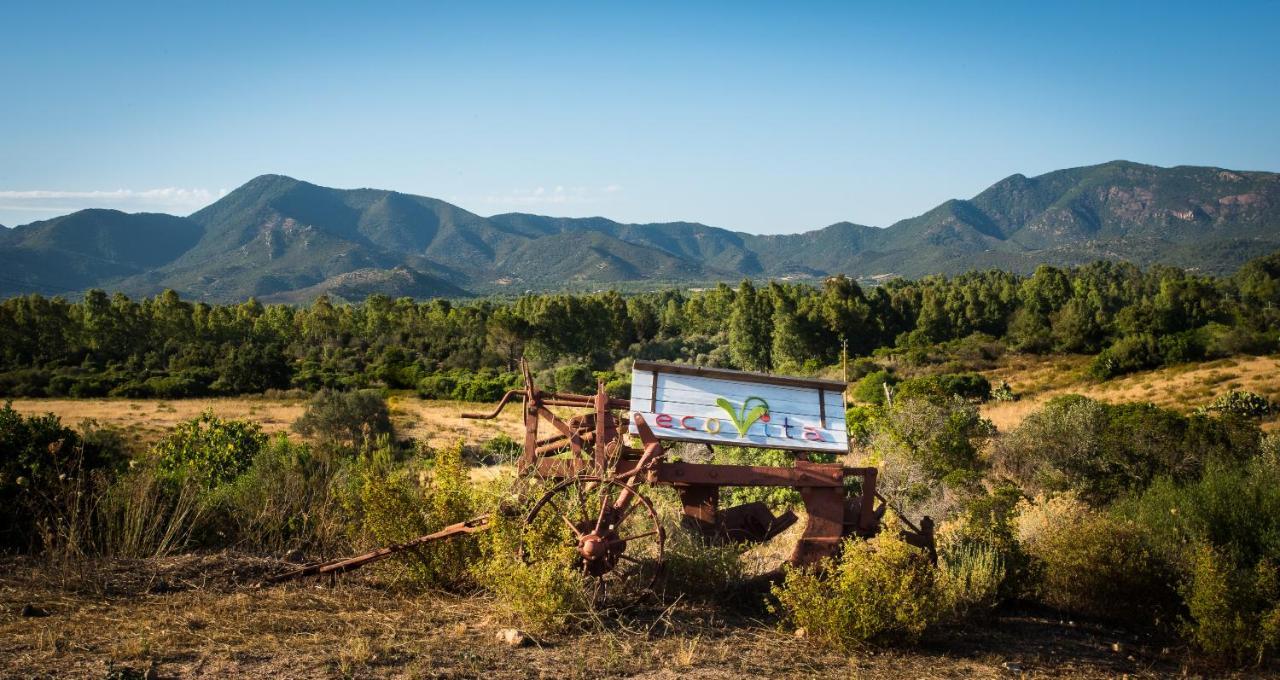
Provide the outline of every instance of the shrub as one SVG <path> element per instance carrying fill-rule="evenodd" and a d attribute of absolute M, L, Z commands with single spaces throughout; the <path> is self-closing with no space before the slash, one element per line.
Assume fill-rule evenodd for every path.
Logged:
<path fill-rule="evenodd" d="M 900 509 L 913 515 L 921 513 L 942 517 L 948 509 L 939 505 L 949 503 L 951 493 L 972 487 L 984 464 L 979 455 L 980 449 L 995 432 L 991 423 L 982 417 L 975 405 L 960 399 L 944 400 L 900 399 L 879 419 L 870 440 L 871 462 L 881 467 L 878 489 Z"/>
<path fill-rule="evenodd" d="M 867 446 L 870 442 L 873 434 L 878 426 L 877 419 L 882 417 L 882 411 L 879 407 L 867 405 L 853 405 L 846 409 L 846 427 L 850 441 L 859 446 Z"/>
<path fill-rule="evenodd" d="M 1166 477 L 1155 481 L 1141 496 L 1121 503 L 1118 510 L 1139 523 L 1177 568 L 1188 617 L 1183 624 L 1183 633 L 1207 652 L 1216 656 L 1257 659 L 1276 650 L 1280 640 L 1280 591 L 1276 588 L 1277 566 L 1280 562 L 1280 466 L 1271 455 L 1263 454 L 1244 464 L 1221 461 L 1209 465 L 1200 479 L 1180 483 Z"/>
<path fill-rule="evenodd" d="M 783 582 L 772 589 L 778 610 L 789 624 L 805 630 L 810 638 L 821 644 L 845 651 L 851 651 L 868 641 L 900 637 L 911 639 L 917 638 L 938 615 L 934 569 L 922 552 L 908 545 L 890 527 L 866 542 L 848 538 L 844 543 L 840 560 L 825 559 L 818 568 L 788 568 Z"/>
<path fill-rule="evenodd" d="M 1088 503 L 1101 507 L 1129 491 L 1140 491 L 1159 476 L 1168 474 L 1182 481 L 1197 477 L 1208 462 L 1215 460 L 1241 461 L 1257 450 L 1261 435 L 1256 425 L 1237 418 L 1213 418 L 1200 415 L 1186 416 L 1148 404 L 1107 405 L 1075 394 L 1051 399 L 1042 409 L 1031 414 L 1012 433 L 998 441 L 992 452 L 993 463 L 998 473 L 1017 481 L 1029 493 L 1072 490 Z"/>
<path fill-rule="evenodd" d="M 973 551 L 989 552 L 1000 568 L 1001 580 L 996 585 L 1001 596 L 1019 596 L 1027 580 L 1028 558 L 1017 539 L 1017 518 L 1019 509 L 1025 501 L 1020 491 L 1012 485 L 1005 483 L 980 491 L 971 491 L 961 501 L 959 511 L 955 516 L 943 522 L 938 528 L 938 550 L 941 557 L 952 555 L 964 560 L 983 556 L 967 554 Z"/>
<path fill-rule="evenodd" d="M 521 385 L 521 379 L 518 374 L 506 373 L 456 371 L 451 373 L 430 375 L 423 378 L 418 382 L 418 394 L 425 399 L 455 400 L 483 402 L 497 401 L 507 391 Z"/>
<path fill-rule="evenodd" d="M 1156 340 L 1151 334 L 1144 333 L 1123 337 L 1097 355 L 1090 367 L 1090 373 L 1097 378 L 1105 380 L 1120 375 L 1159 366 L 1164 361 Z"/>
<path fill-rule="evenodd" d="M 374 390 L 364 390 L 345 392 L 322 390 L 311 399 L 302 415 L 293 424 L 293 430 L 305 436 L 313 436 L 323 444 L 349 450 L 353 450 L 380 437 L 392 435 L 392 427 L 387 403 L 381 392 Z"/>
<path fill-rule="evenodd" d="M 595 377 L 589 367 L 583 364 L 570 364 L 556 369 L 554 373 L 555 390 L 559 392 L 574 393 L 594 393 L 596 389 Z"/>
<path fill-rule="evenodd" d="M 879 370 L 867 374 L 860 379 L 853 388 L 851 397 L 856 401 L 873 404 L 885 404 L 885 385 L 894 386 L 898 381 L 888 370 Z"/>
<path fill-rule="evenodd" d="M 84 435 L 64 425 L 56 415 L 22 416 L 7 402 L 0 411 L 0 547 L 22 549 L 50 549 L 54 547 L 39 537 L 57 538 L 59 546 L 67 547 L 66 534 L 58 538 L 52 528 L 55 524 L 68 521 L 73 516 L 82 519 L 87 517 L 86 505 L 91 499 L 84 497 L 99 481 L 92 478 L 109 476 L 122 466 L 126 456 L 121 438 L 87 420 L 83 425 Z M 78 537 L 72 551 L 79 550 L 83 542 Z M 38 525 L 43 522 L 45 529 L 37 533 Z"/>
<path fill-rule="evenodd" d="M 497 602 L 507 615 L 522 627 L 535 632 L 552 633 L 564 630 L 589 608 L 580 571 L 574 568 L 577 552 L 565 528 L 552 513 L 541 513 L 543 521 L 537 526 L 526 526 L 521 515 L 496 508 L 490 514 L 490 527 L 481 537 L 482 558 L 472 569 L 478 581 L 495 595 Z"/>
<path fill-rule="evenodd" d="M 390 450 L 384 441 L 375 452 L 364 473 L 359 492 L 359 499 L 363 517 L 363 532 L 379 545 L 400 543 L 477 516 L 479 504 L 463 461 L 461 443 L 437 451 L 430 474 L 412 476 L 410 470 L 390 468 Z M 454 539 L 434 542 L 404 554 L 411 573 L 421 582 L 432 586 L 456 588 L 469 583 L 469 571 L 479 554 L 477 545 L 472 541 Z"/>
<path fill-rule="evenodd" d="M 859 357 L 848 362 L 849 379 L 852 381 L 858 381 L 867 375 L 882 370 L 882 366 L 869 357 Z"/>
<path fill-rule="evenodd" d="M 217 533 L 245 548 L 272 551 L 303 549 L 318 553 L 330 553 L 347 550 L 346 519 L 337 485 L 346 468 L 324 457 L 317 456 L 309 445 L 291 442 L 281 433 L 261 450 L 248 469 L 233 482 L 218 489 L 211 501 L 210 521 L 218 523 Z"/>
<path fill-rule="evenodd" d="M 1200 334 L 1194 331 L 1187 331 L 1169 335 L 1161 336 L 1157 342 L 1158 350 L 1162 364 L 1168 364 L 1186 363 L 1203 359 L 1206 352 L 1205 343 Z"/>
<path fill-rule="evenodd" d="M 1276 412 L 1280 409 L 1267 398 L 1252 392 L 1237 390 L 1233 390 L 1218 397 L 1212 403 L 1197 410 L 1200 414 L 1217 413 L 1227 414 L 1249 418 L 1262 418 Z"/>
<path fill-rule="evenodd" d="M 418 394 L 425 399 L 436 399 L 440 400 L 451 399 L 458 382 L 457 378 L 449 375 L 440 374 L 425 377 L 418 383 Z"/>
<path fill-rule="evenodd" d="M 200 416 L 176 425 L 153 449 L 159 470 L 179 476 L 188 476 L 211 488 L 235 479 L 249 467 L 268 439 L 258 424 L 240 420 L 224 420 L 207 411 Z"/>
<path fill-rule="evenodd" d="M 1249 660 L 1260 664 L 1268 654 L 1280 648 L 1280 568 L 1269 560 L 1260 561 L 1253 569 L 1240 569 L 1229 556 L 1206 544 L 1199 544 L 1189 550 L 1189 575 L 1183 586 L 1189 618 L 1183 623 L 1183 633 L 1206 652 L 1219 657 L 1233 658 L 1237 664 Z"/>
<path fill-rule="evenodd" d="M 798 490 L 788 487 L 777 487 L 759 486 L 757 487 L 723 487 L 720 491 L 720 503 L 722 507 L 731 507 L 747 503 L 760 501 L 769 505 L 775 512 L 800 505 L 801 501 Z M 716 446 L 710 462 L 718 464 L 788 467 L 794 466 L 794 454 L 781 450 L 744 447 Z"/>
<path fill-rule="evenodd" d="M 707 542 L 695 532 L 677 527 L 668 527 L 664 553 L 664 570 L 662 575 L 664 590 L 669 595 L 681 595 L 687 599 L 712 601 L 723 598 L 742 582 L 744 567 L 742 560 L 743 544 Z"/>
<path fill-rule="evenodd" d="M 962 373 L 960 374 L 945 374 L 908 379 L 901 382 L 898 386 L 896 393 L 899 398 L 910 398 L 915 397 L 941 399 L 956 397 L 984 402 L 991 398 L 991 385 L 985 377 L 972 373 Z"/>
<path fill-rule="evenodd" d="M 1138 525 L 1100 513 L 1087 513 L 1068 522 L 1055 522 L 1045 527 L 1037 538 L 1025 547 L 1036 561 L 1041 575 L 1039 599 L 1050 607 L 1087 616 L 1125 621 L 1144 622 L 1169 614 L 1176 606 L 1176 596 L 1169 585 L 1172 579 L 1169 567 L 1151 547 L 1145 534 Z"/>

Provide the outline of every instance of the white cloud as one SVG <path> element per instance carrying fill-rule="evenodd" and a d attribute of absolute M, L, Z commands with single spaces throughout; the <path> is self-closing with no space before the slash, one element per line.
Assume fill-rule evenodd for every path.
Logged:
<path fill-rule="evenodd" d="M 168 187 L 142 190 L 125 189 L 81 191 L 55 190 L 0 190 L 0 209 L 4 210 L 49 213 L 69 212 L 86 208 L 113 208 L 134 212 L 165 212 L 185 214 L 205 206 L 226 194 L 225 190 L 214 192 L 207 189 Z"/>
<path fill-rule="evenodd" d="M 620 192 L 623 188 L 615 183 L 602 187 L 569 186 L 557 185 L 550 187 L 540 186 L 530 189 L 514 189 L 504 194 L 492 194 L 482 197 L 482 202 L 494 205 L 553 205 L 580 204 L 597 202 L 610 195 Z"/>

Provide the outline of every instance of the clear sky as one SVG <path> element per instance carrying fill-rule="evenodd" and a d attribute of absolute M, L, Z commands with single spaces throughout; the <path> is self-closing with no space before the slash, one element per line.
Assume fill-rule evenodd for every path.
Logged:
<path fill-rule="evenodd" d="M 11 226 L 90 206 L 187 214 L 260 173 L 281 173 L 329 186 L 386 188 L 443 198 L 480 214 L 520 211 L 634 221 L 689 220 L 762 234 L 808 230 L 842 220 L 884 226 L 950 198 L 971 196 L 1002 177 L 1122 159 L 1161 165 L 1192 164 L 1280 171 L 1280 2 L 918 3 L 581 3 L 161 3 L 120 6 L 7 0 L 0 7 L 0 223 Z"/>

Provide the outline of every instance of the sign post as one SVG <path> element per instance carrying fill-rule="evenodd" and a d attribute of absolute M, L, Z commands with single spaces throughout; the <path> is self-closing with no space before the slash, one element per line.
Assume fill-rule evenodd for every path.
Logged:
<path fill-rule="evenodd" d="M 698 442 L 719 445 L 845 453 L 848 449 L 844 397 L 845 383 L 840 381 L 776 376 L 758 373 L 636 360 L 633 367 L 630 405 L 633 413 L 642 416 L 659 439 Z"/>

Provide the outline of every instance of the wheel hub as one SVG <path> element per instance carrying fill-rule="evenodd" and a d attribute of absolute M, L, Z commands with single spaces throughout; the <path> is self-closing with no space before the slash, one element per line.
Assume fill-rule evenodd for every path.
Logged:
<path fill-rule="evenodd" d="M 611 532 L 600 533 L 592 532 L 585 535 L 579 540 L 578 551 L 584 562 L 584 569 L 589 575 L 600 576 L 614 569 L 617 563 L 619 555 L 625 550 L 626 542 L 615 540 L 618 538 Z"/>

